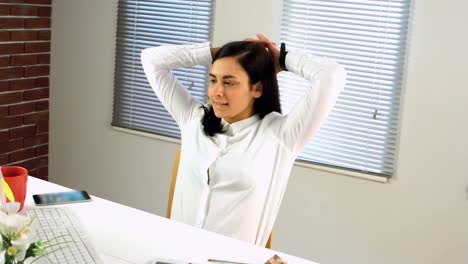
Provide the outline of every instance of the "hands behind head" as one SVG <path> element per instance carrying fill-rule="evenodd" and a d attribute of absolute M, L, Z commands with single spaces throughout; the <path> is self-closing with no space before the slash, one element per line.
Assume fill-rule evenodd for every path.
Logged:
<path fill-rule="evenodd" d="M 283 70 L 282 69 L 279 64 L 279 62 L 280 50 L 276 47 L 276 43 L 268 39 L 268 38 L 261 34 L 256 34 L 257 38 L 248 38 L 244 40 L 249 41 L 256 42 L 264 44 L 268 51 L 272 54 L 275 66 L 275 70 L 277 74 L 278 73 Z"/>

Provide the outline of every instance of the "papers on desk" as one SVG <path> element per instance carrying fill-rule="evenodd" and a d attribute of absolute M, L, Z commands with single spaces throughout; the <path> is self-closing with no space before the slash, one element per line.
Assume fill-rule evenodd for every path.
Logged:
<path fill-rule="evenodd" d="M 231 260 L 224 260 L 212 259 L 208 259 L 208 262 L 216 263 L 221 264 L 250 264 L 252 263 L 238 262 Z M 279 256 L 275 254 L 274 256 L 273 256 L 264 263 L 266 264 L 287 264 L 287 262 L 282 260 Z"/>
<path fill-rule="evenodd" d="M 153 260 L 149 263 L 147 264 L 197 264 L 197 263 L 180 260 L 158 258 L 158 259 Z M 212 259 L 208 259 L 207 261 L 214 264 L 252 264 L 254 263 L 237 262 L 234 260 L 230 260 Z M 283 260 L 277 255 L 276 254 L 273 256 L 264 263 L 266 264 L 287 264 L 287 262 Z"/>

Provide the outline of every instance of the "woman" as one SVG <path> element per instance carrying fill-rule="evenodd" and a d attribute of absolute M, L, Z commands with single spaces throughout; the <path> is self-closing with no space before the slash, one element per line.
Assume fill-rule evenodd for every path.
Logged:
<path fill-rule="evenodd" d="M 331 109 L 344 85 L 346 75 L 343 67 L 330 60 L 296 51 L 281 54 L 273 42 L 261 35 L 257 35 L 258 39 L 228 43 L 219 49 L 209 48 L 209 43 L 175 46 L 162 46 L 145 49 L 142 53 L 142 62 L 145 73 L 154 91 L 164 106 L 175 119 L 181 130 L 181 156 L 173 202 L 171 218 L 181 222 L 263 246 L 267 241 L 278 212 L 292 166 L 298 154 L 317 131 Z M 287 115 L 281 114 L 276 74 L 285 68 L 311 81 L 311 88 Z M 171 69 L 201 65 L 211 64 L 208 92 L 209 102 L 206 106 L 192 97 L 181 85 L 171 73 Z"/>

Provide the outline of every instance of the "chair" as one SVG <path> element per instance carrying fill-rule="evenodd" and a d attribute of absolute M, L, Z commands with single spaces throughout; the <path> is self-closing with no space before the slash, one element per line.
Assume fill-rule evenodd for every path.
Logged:
<path fill-rule="evenodd" d="M 172 174 L 171 178 L 169 196 L 168 200 L 167 213 L 167 218 L 170 218 L 171 216 L 172 204 L 175 187 L 177 178 L 177 174 L 179 165 L 181 151 L 180 147 L 176 152 L 176 153 L 173 165 Z M 272 232 L 271 232 L 268 240 L 265 246 L 265 248 L 271 249 L 272 243 Z"/>

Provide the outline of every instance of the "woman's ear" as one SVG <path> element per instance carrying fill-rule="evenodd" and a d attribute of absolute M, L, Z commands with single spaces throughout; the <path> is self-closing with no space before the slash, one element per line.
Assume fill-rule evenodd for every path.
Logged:
<path fill-rule="evenodd" d="M 262 96 L 263 91 L 263 87 L 261 82 L 260 81 L 258 82 L 257 83 L 253 85 L 252 94 L 254 98 L 258 98 Z"/>

